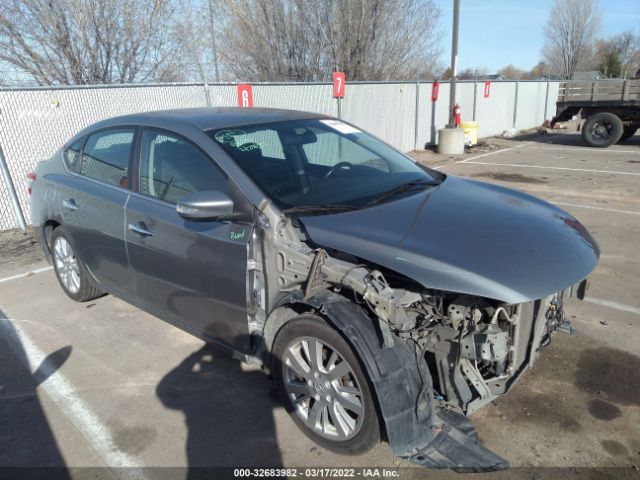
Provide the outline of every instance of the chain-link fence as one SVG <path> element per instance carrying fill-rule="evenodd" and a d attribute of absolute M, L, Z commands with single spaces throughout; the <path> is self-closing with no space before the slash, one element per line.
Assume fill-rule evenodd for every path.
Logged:
<path fill-rule="evenodd" d="M 172 84 L 156 85 L 77 87 L 14 89 L 0 90 L 0 146 L 24 216 L 29 221 L 29 200 L 27 192 L 27 173 L 33 170 L 38 161 L 48 158 L 75 133 L 93 123 L 106 118 L 137 112 L 178 108 L 237 105 L 237 90 L 234 84 Z M 433 83 L 403 82 L 383 82 L 375 83 L 353 82 L 347 84 L 346 95 L 340 105 L 332 96 L 332 85 L 325 83 L 297 84 L 254 84 L 253 89 L 254 106 L 293 109 L 338 116 L 374 134 L 403 151 L 424 148 L 426 144 L 437 142 L 437 133 L 448 121 L 448 83 L 439 84 L 438 100 L 432 101 Z M 462 119 L 479 121 L 479 135 L 485 138 L 511 128 L 523 129 L 537 126 L 553 115 L 559 82 L 533 81 L 522 82 L 500 81 L 491 83 L 489 96 L 485 98 L 484 82 L 464 81 L 458 84 L 457 97 L 462 109 Z M 0 186 L 0 230 L 19 227 L 19 215 L 13 205 L 7 177 Z"/>

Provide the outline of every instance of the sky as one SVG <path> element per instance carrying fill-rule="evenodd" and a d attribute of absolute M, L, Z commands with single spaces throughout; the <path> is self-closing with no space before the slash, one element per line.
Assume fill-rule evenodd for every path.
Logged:
<path fill-rule="evenodd" d="M 492 73 L 509 64 L 528 70 L 538 63 L 544 41 L 543 31 L 553 0 L 460 0 L 460 25 L 458 65 L 458 71 L 467 68 L 485 67 Z M 640 0 L 601 0 L 601 24 L 600 37 L 607 37 L 630 29 L 640 32 Z M 442 12 L 442 59 L 447 66 L 450 62 L 452 20 L 453 16 L 453 0 L 434 0 Z"/>

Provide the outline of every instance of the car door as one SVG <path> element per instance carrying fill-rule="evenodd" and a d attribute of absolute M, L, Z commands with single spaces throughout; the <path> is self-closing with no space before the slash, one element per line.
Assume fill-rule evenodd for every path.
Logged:
<path fill-rule="evenodd" d="M 191 221 L 178 216 L 175 203 L 183 196 L 196 191 L 217 190 L 226 193 L 230 182 L 211 158 L 184 137 L 163 130 L 145 129 L 142 134 L 138 170 L 138 194 L 131 196 L 126 208 L 126 240 L 138 300 L 147 309 L 201 336 L 218 339 L 242 351 L 248 351 L 247 294 L 247 271 L 248 243 L 252 233 L 252 225 L 228 221 Z"/>
<path fill-rule="evenodd" d="M 59 183 L 57 199 L 60 203 L 60 209 L 64 226 L 70 234 L 77 254 L 104 290 L 126 296 L 133 286 L 129 270 L 124 237 L 124 209 L 129 193 L 127 187 L 129 167 L 136 133 L 136 127 L 119 127 L 97 131 L 70 146 L 63 156 L 72 174 L 57 177 Z"/>

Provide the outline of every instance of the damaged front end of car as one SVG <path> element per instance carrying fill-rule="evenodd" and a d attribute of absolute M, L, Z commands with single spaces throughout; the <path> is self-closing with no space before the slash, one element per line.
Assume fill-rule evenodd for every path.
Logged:
<path fill-rule="evenodd" d="M 427 467 L 455 469 L 459 471 L 491 471 L 508 467 L 508 462 L 483 447 L 467 416 L 508 391 L 525 370 L 532 365 L 539 351 L 549 343 L 552 333 L 557 330 L 569 332 L 571 328 L 562 311 L 563 291 L 540 300 L 513 305 L 469 295 L 423 290 L 413 282 L 389 275 L 365 265 L 359 266 L 327 255 L 324 249 L 316 252 L 303 295 L 289 298 L 289 302 L 310 304 L 348 336 L 354 346 L 364 342 L 360 355 L 365 358 L 374 351 L 368 371 L 383 371 L 387 374 L 374 381 L 391 446 L 396 456 Z M 376 336 L 362 337 L 362 329 L 368 323 Z M 362 321 L 358 324 L 352 320 L 360 317 Z"/>
<path fill-rule="evenodd" d="M 418 219 L 409 223 L 413 229 L 398 242 L 379 230 L 368 230 L 370 211 L 292 219 L 286 216 L 264 218 L 263 237 L 256 236 L 252 252 L 258 252 L 262 246 L 263 258 L 250 261 L 256 266 L 249 272 L 253 303 L 250 331 L 265 344 L 265 357 L 279 328 L 291 318 L 309 311 L 321 316 L 345 336 L 364 365 L 374 388 L 389 443 L 396 456 L 429 468 L 449 468 L 459 471 L 490 471 L 508 468 L 509 462 L 482 446 L 467 416 L 509 391 L 521 375 L 532 365 L 555 331 L 573 332 L 563 312 L 563 301 L 569 297 L 584 298 L 587 276 L 597 263 L 598 247 L 575 219 L 538 203 L 532 207 L 551 217 L 544 239 L 559 244 L 558 255 L 575 250 L 571 270 L 568 263 L 552 257 L 555 279 L 550 288 L 562 287 L 550 293 L 549 286 L 523 279 L 502 266 L 483 275 L 443 261 L 445 254 L 434 255 L 439 238 L 431 234 L 432 243 L 413 241 L 411 236 L 421 232 Z M 500 252 L 514 270 L 517 258 L 536 261 L 515 251 Z M 457 291 L 441 288 L 436 284 L 455 284 L 466 286 Z M 503 298 L 492 297 L 478 292 L 498 292 Z M 434 214 L 430 226 L 432 231 L 438 220 Z M 526 229 L 521 229 L 522 239 L 529 235 Z M 551 256 L 538 248 L 535 254 Z M 393 218 L 392 212 L 381 218 Z"/>

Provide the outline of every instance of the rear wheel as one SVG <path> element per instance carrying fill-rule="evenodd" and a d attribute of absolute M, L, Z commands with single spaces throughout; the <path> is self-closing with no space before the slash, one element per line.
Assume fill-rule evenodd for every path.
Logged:
<path fill-rule="evenodd" d="M 624 127 L 623 132 L 621 136 L 619 141 L 624 141 L 628 139 L 633 136 L 636 132 L 638 128 L 639 127 L 633 126 L 627 126 L 629 127 Z"/>
<path fill-rule="evenodd" d="M 623 124 L 621 119 L 614 114 L 606 112 L 600 112 L 588 117 L 582 128 L 582 138 L 589 146 L 603 148 L 607 147 L 614 144 L 619 141 L 623 133 Z"/>
<path fill-rule="evenodd" d="M 295 422 L 308 437 L 329 450 L 344 454 L 357 454 L 368 450 L 380 442 L 380 428 L 371 386 L 355 354 L 341 335 L 320 318 L 314 315 L 303 315 L 288 322 L 280 329 L 274 343 L 273 353 L 274 359 L 273 372 L 279 392 L 287 410 Z"/>
<path fill-rule="evenodd" d="M 66 232 L 63 227 L 58 227 L 53 232 L 51 236 L 51 249 L 54 269 L 58 280 L 62 288 L 69 297 L 76 301 L 82 302 L 94 299 L 104 294 L 91 283 L 88 272 L 76 254 L 71 242 Z"/>

